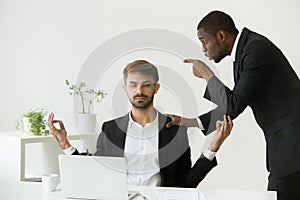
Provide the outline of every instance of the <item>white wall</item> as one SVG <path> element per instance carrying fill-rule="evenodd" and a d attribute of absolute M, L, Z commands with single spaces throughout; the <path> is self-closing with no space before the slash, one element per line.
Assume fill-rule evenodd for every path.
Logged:
<path fill-rule="evenodd" d="M 68 130 L 74 131 L 72 98 L 68 95 L 68 91 L 64 84 L 65 79 L 75 80 L 83 64 L 92 52 L 104 42 L 121 33 L 142 28 L 158 28 L 171 30 L 184 35 L 197 43 L 196 28 L 198 21 L 211 10 L 220 9 L 230 14 L 234 19 L 239 29 L 246 26 L 265 35 L 282 49 L 299 76 L 300 70 L 300 60 L 296 57 L 298 53 L 300 27 L 298 22 L 300 18 L 298 1 L 294 0 L 281 1 L 275 2 L 271 0 L 236 1 L 232 0 L 222 1 L 163 1 L 126 0 L 122 1 L 111 0 L 107 1 L 95 0 L 43 0 L 0 0 L 0 89 L 1 93 L 0 116 L 0 131 L 13 130 L 17 119 L 30 108 L 43 108 L 56 113 L 58 118 L 64 119 Z M 254 121 L 251 110 L 247 109 L 235 122 L 234 130 L 218 154 L 219 166 L 211 172 L 205 180 L 201 183 L 200 187 L 217 188 L 266 189 L 267 173 L 265 169 L 265 148 L 262 133 Z M 187 66 L 180 63 L 180 59 L 164 54 L 158 58 L 158 51 L 148 55 L 135 54 L 127 55 L 114 64 L 124 65 L 134 59 L 134 56 L 141 56 L 154 62 L 167 65 L 173 64 L 182 69 Z M 232 64 L 226 59 L 216 67 L 220 78 L 231 87 L 233 85 Z M 210 105 L 200 98 L 205 84 L 200 80 L 190 80 L 196 83 L 192 89 L 202 91 L 195 95 L 199 98 L 198 113 L 206 112 Z M 199 155 L 204 138 L 197 130 L 191 130 L 190 137 L 197 136 L 196 139 L 191 139 L 194 157 Z M 100 122 L 112 116 L 104 113 L 109 112 L 111 103 L 111 95 L 95 108 L 100 115 Z M 179 112 L 175 104 L 173 110 L 165 99 L 159 98 L 163 110 L 170 112 Z M 185 76 L 192 76 L 188 67 Z M 199 57 L 201 57 L 201 50 L 199 45 Z"/>

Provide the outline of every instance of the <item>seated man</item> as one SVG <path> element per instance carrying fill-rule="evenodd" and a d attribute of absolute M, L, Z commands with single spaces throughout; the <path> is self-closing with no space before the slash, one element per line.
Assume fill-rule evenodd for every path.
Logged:
<path fill-rule="evenodd" d="M 198 183 L 202 180 L 211 169 L 217 165 L 215 154 L 232 129 L 232 123 L 231 119 L 224 116 L 224 121 L 218 121 L 216 125 L 217 131 L 208 149 L 202 154 L 192 168 L 190 150 L 187 134 L 187 130 L 185 127 L 173 126 L 170 128 L 166 128 L 166 124 L 171 120 L 157 111 L 153 106 L 153 100 L 160 87 L 157 69 L 153 64 L 143 60 L 137 60 L 127 65 L 123 72 L 124 83 L 123 88 L 127 95 L 132 105 L 131 112 L 119 118 L 104 123 L 102 127 L 102 131 L 98 138 L 95 156 L 108 156 L 125 157 L 127 164 L 128 184 L 138 186 L 142 185 L 147 186 L 189 187 L 197 187 Z M 48 124 L 52 133 L 65 153 L 74 155 L 79 154 L 77 150 L 71 146 L 66 137 L 67 133 L 61 120 L 54 120 L 54 114 L 51 113 L 48 120 Z M 55 127 L 53 123 L 59 123 L 60 129 Z"/>

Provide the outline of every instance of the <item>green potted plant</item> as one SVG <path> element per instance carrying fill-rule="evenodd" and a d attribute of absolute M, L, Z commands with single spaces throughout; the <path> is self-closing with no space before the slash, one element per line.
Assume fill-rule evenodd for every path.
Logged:
<path fill-rule="evenodd" d="M 97 90 L 91 89 L 87 87 L 85 82 L 80 82 L 75 84 L 70 82 L 69 80 L 65 80 L 65 82 L 69 89 L 69 94 L 79 96 L 81 104 L 81 110 L 77 115 L 77 127 L 80 133 L 85 133 L 94 132 L 95 130 L 96 119 L 96 115 L 95 113 L 91 113 L 91 107 L 94 101 L 95 102 L 99 102 L 108 94 L 101 90 Z"/>
<path fill-rule="evenodd" d="M 46 120 L 47 112 L 42 109 L 30 109 L 28 112 L 23 114 L 22 117 L 22 124 L 23 130 L 26 134 L 31 135 L 40 136 L 45 135 L 49 135 L 49 130 L 47 130 Z M 22 129 L 20 127 L 20 122 L 17 122 L 16 128 L 18 129 Z"/>

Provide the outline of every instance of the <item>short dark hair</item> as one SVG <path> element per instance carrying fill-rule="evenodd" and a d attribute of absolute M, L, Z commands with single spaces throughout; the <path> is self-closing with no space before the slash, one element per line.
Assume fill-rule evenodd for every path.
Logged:
<path fill-rule="evenodd" d="M 202 28 L 207 32 L 213 35 L 216 35 L 218 31 L 223 30 L 229 33 L 229 34 L 236 35 L 238 34 L 238 31 L 236 27 L 235 26 L 233 19 L 227 14 L 221 11 L 212 11 L 203 18 L 199 23 L 197 27 L 197 31 L 198 30 L 201 28 Z"/>
<path fill-rule="evenodd" d="M 123 76 L 124 82 L 125 84 L 128 76 L 128 73 L 135 72 L 140 73 L 144 75 L 148 75 L 154 78 L 154 82 L 157 83 L 159 79 L 158 71 L 156 67 L 152 64 L 149 62 L 145 60 L 137 60 L 130 63 L 125 67 L 123 71 Z"/>

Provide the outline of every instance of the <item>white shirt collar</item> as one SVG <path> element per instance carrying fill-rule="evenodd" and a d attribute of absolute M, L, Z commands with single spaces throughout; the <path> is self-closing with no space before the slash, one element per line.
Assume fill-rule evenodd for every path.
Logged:
<path fill-rule="evenodd" d="M 149 124 L 148 122 L 146 126 L 152 124 L 159 126 L 158 125 L 158 111 L 154 108 L 156 112 L 156 114 L 155 119 L 151 122 Z M 133 120 L 131 114 L 131 112 L 129 112 L 129 116 L 128 127 L 130 127 L 134 124 L 139 124 Z"/>
<path fill-rule="evenodd" d="M 236 38 L 233 46 L 232 51 L 230 55 L 230 59 L 234 62 L 235 60 L 237 47 L 241 34 L 240 30 Z"/>

